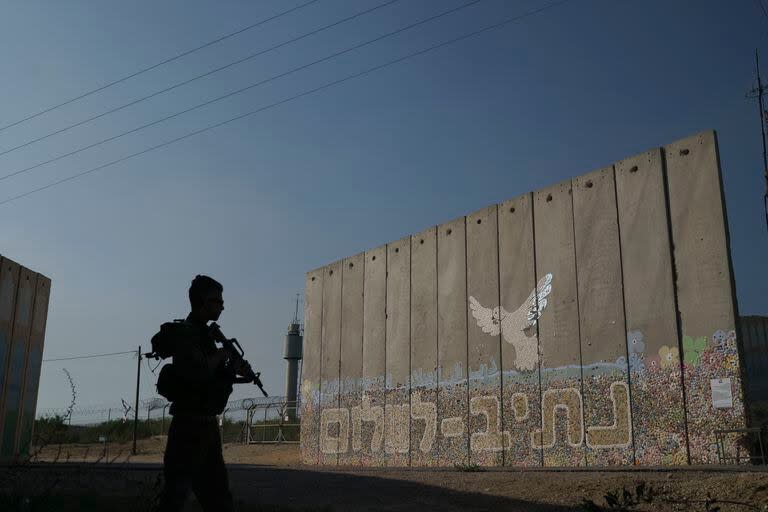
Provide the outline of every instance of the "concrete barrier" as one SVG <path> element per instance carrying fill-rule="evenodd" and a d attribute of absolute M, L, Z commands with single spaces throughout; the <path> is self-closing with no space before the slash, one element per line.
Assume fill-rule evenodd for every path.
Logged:
<path fill-rule="evenodd" d="M 307 274 L 307 322 L 302 439 L 303 461 L 310 463 L 373 466 L 450 466 L 463 464 L 552 467 L 658 465 L 717 462 L 714 431 L 745 426 L 734 290 L 715 132 L 706 132 L 532 193 L 528 193 Z"/>
<path fill-rule="evenodd" d="M 0 258 L 0 463 L 11 462 L 27 454 L 32 437 L 37 399 L 50 295 L 50 279 L 22 266 L 7 258 Z"/>

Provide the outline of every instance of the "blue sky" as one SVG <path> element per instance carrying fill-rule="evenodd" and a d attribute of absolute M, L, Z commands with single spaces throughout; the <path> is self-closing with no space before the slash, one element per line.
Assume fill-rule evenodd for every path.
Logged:
<path fill-rule="evenodd" d="M 617 160 L 709 128 L 718 130 L 739 303 L 742 314 L 768 314 L 766 257 L 768 242 L 762 208 L 761 148 L 755 104 L 744 95 L 753 85 L 755 47 L 768 50 L 768 22 L 754 2 L 574 0 L 542 13 L 278 107 L 0 207 L 0 252 L 54 279 L 45 353 L 46 358 L 144 348 L 161 322 L 187 314 L 186 290 L 193 275 L 206 272 L 225 284 L 224 333 L 238 337 L 272 393 L 281 394 L 283 385 L 282 339 L 307 270 L 503 200 L 606 165 Z M 6 2 L 0 18 L 2 125 L 301 3 L 277 1 Z M 462 11 L 154 127 L 0 183 L 0 201 L 161 142 L 546 4 L 542 1 L 485 0 Z M 1 176 L 328 55 L 463 3 L 452 0 L 402 0 L 356 20 L 45 141 L 0 157 Z M 44 116 L 0 132 L 1 151 L 373 6 L 385 0 L 324 0 Z M 63 407 L 69 402 L 64 366 L 73 374 L 81 407 L 132 398 L 136 365 L 129 355 L 111 358 L 44 364 L 38 408 Z M 152 397 L 152 379 L 144 369 L 142 397 Z M 254 395 L 254 389 L 239 387 L 233 397 Z"/>

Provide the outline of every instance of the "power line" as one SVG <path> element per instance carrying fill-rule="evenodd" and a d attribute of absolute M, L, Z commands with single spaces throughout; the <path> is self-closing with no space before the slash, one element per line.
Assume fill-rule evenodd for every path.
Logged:
<path fill-rule="evenodd" d="M 45 359 L 41 361 L 43 362 L 61 361 L 72 360 L 83 359 L 104 357 L 111 356 L 129 354 L 136 354 L 136 351 L 123 351 L 125 352 L 120 352 L 101 354 L 78 356 L 60 358 L 50 359 Z"/>
<path fill-rule="evenodd" d="M 330 24 L 257 52 L 186 80 L 182 81 L 143 97 L 106 111 L 49 133 L 45 135 L 0 152 L 0 156 L 4 155 L 70 130 L 137 104 L 196 81 L 247 61 L 298 41 L 370 13 L 401 0 L 389 0 L 383 3 Z"/>
<path fill-rule="evenodd" d="M 238 30 L 225 35 L 196 47 L 154 64 L 104 85 L 58 104 L 44 109 L 36 113 L 7 125 L 0 127 L 0 132 L 50 112 L 113 86 L 191 54 L 200 50 L 218 43 L 271 21 L 315 3 L 320 0 L 309 0 L 309 1 Z"/>
<path fill-rule="evenodd" d="M 419 26 L 456 12 L 476 4 L 483 0 L 472 0 L 466 3 L 438 14 L 423 19 L 419 21 L 356 45 L 331 54 L 319 59 L 265 79 L 247 86 L 161 118 L 121 133 L 57 156 L 43 162 L 0 176 L 0 181 L 27 172 L 98 146 L 162 123 L 169 120 L 242 93 L 268 83 L 348 53 Z"/>
<path fill-rule="evenodd" d="M 768 12 L 765 7 L 762 1 L 763 0 L 755 0 L 755 3 L 758 5 L 766 19 L 768 19 Z"/>
<path fill-rule="evenodd" d="M 522 14 L 465 34 L 384 63 L 306 91 L 249 112 L 186 134 L 140 151 L 73 175 L 1 201 L 0 206 L 8 203 L 61 184 L 101 170 L 105 168 L 153 151 L 205 132 L 244 118 L 276 107 L 281 105 L 380 70 L 410 59 L 444 47 L 480 34 L 509 24 L 540 13 L 564 4 L 572 0 L 560 0 Z"/>

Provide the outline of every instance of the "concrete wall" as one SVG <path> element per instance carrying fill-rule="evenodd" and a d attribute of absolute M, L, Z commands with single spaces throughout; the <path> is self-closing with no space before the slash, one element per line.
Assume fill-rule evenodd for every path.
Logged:
<path fill-rule="evenodd" d="M 0 258 L 0 462 L 8 462 L 28 452 L 31 440 L 37 399 L 50 291 L 50 280 L 6 258 Z"/>
<path fill-rule="evenodd" d="M 371 466 L 452 466 L 456 464 L 534 466 L 670 465 L 717 462 L 713 430 L 745 426 L 733 283 L 715 132 L 706 132 L 532 193 L 526 194 L 308 273 L 307 278 L 306 355 L 302 386 L 302 452 L 305 463 Z"/>
<path fill-rule="evenodd" d="M 743 354 L 745 381 L 745 394 L 748 398 L 748 418 L 752 427 L 761 427 L 768 426 L 768 316 L 741 316 L 740 321 L 740 335 L 743 341 Z"/>

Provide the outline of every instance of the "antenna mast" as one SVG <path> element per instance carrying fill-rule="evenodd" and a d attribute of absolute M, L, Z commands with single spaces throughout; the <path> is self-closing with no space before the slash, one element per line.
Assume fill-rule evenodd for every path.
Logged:
<path fill-rule="evenodd" d="M 763 153 L 763 170 L 765 182 L 764 203 L 766 226 L 768 230 L 768 153 L 766 149 L 765 123 L 766 119 L 766 112 L 763 103 L 763 97 L 767 89 L 763 86 L 760 73 L 758 52 L 756 48 L 755 56 L 757 83 L 757 87 L 750 90 L 747 94 L 747 98 L 758 98 L 758 104 L 761 129 L 761 138 Z"/>

